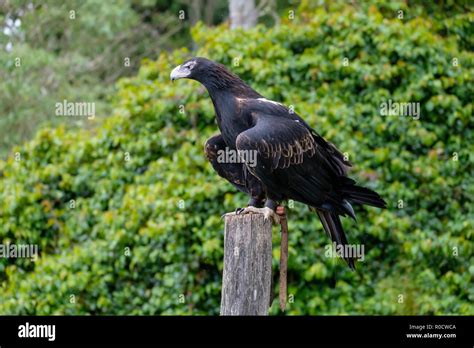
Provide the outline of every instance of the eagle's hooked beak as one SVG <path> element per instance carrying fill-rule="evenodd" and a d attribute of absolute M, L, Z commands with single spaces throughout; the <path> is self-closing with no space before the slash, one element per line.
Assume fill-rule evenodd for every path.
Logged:
<path fill-rule="evenodd" d="M 181 64 L 173 69 L 170 75 L 170 77 L 171 81 L 172 81 L 189 76 L 189 70 L 182 68 Z"/>

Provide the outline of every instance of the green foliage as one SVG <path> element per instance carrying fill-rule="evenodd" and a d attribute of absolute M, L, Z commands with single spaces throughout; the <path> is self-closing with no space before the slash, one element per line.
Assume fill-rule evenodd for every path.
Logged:
<path fill-rule="evenodd" d="M 308 10 L 302 7 L 295 20 L 283 19 L 282 25 L 270 29 L 262 26 L 249 31 L 229 31 L 223 26 L 211 29 L 198 24 L 192 33 L 200 48 L 198 54 L 225 63 L 265 96 L 289 104 L 319 132 L 345 152 L 356 165 L 351 174 L 363 185 L 373 188 L 388 201 L 388 210 L 357 208 L 358 222 L 343 220 L 350 242 L 365 245 L 365 261 L 359 263 L 357 272 L 351 272 L 340 259 L 327 259 L 324 254 L 328 239 L 315 215 L 297 203 L 289 211 L 289 292 L 295 300 L 288 305 L 288 314 L 474 314 L 473 253 L 474 208 L 472 103 L 474 55 L 466 49 L 470 30 L 432 31 L 433 23 L 427 16 L 403 20 L 385 16 L 373 7 L 362 9 L 341 5 L 338 11 Z M 243 205 L 247 199 L 215 174 L 203 155 L 202 145 L 216 130 L 212 105 L 205 90 L 194 81 L 169 82 L 169 71 L 191 54 L 185 49 L 162 55 L 155 61 L 146 60 L 136 77 L 121 80 L 114 100 L 116 112 L 95 130 L 43 129 L 34 140 L 13 150 L 21 154 L 21 162 L 11 157 L 0 165 L 0 240 L 4 243 L 38 243 L 42 254 L 35 263 L 20 259 L 0 259 L 0 314 L 218 314 L 223 248 L 223 224 L 219 215 Z M 387 100 L 421 103 L 421 118 L 380 116 L 380 104 Z M 276 272 L 279 257 L 278 234 L 275 228 L 274 263 Z M 272 313 L 279 313 L 274 303 Z"/>
<path fill-rule="evenodd" d="M 65 120 L 54 115 L 55 104 L 66 99 L 71 102 L 95 102 L 96 114 L 102 117 L 110 113 L 110 106 L 106 99 L 113 89 L 113 85 L 119 77 L 135 74 L 143 57 L 156 57 L 160 51 L 186 43 L 189 36 L 175 16 L 180 6 L 177 2 L 171 6 L 164 1 L 130 0 L 107 1 L 97 0 L 54 0 L 39 2 L 19 0 L 0 1 L 0 97 L 0 157 L 5 158 L 10 147 L 32 137 L 42 124 L 56 125 L 67 122 L 68 126 L 90 126 L 77 118 Z"/>

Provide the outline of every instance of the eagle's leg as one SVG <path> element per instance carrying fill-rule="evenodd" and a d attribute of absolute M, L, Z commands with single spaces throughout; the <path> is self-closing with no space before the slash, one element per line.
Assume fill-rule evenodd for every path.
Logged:
<path fill-rule="evenodd" d="M 278 208 L 278 203 L 276 201 L 269 198 L 268 198 L 265 203 L 265 207 L 267 207 L 274 211 L 276 211 L 277 206 Z"/>

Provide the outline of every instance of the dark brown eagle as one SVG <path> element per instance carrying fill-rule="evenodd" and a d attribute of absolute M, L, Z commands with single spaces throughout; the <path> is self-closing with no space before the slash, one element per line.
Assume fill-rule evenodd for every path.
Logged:
<path fill-rule="evenodd" d="M 280 103 L 266 99 L 222 65 L 205 58 L 194 57 L 173 69 L 170 76 L 171 80 L 186 78 L 196 80 L 205 86 L 213 102 L 220 134 L 214 136 L 206 141 L 205 150 L 207 157 L 219 175 L 250 196 L 248 207 L 236 210 L 235 214 L 243 214 L 252 212 L 261 213 L 278 221 L 278 216 L 275 212 L 276 207 L 283 201 L 290 199 L 304 203 L 317 213 L 326 232 L 337 245 L 347 245 L 347 240 L 339 216 L 349 216 L 356 220 L 352 204 L 364 204 L 382 208 L 387 207 L 385 202 L 375 191 L 356 185 L 355 181 L 347 177 L 347 167 L 352 165 L 333 144 L 327 141 L 315 131 L 296 113 Z M 222 160 L 221 153 L 237 152 L 239 161 L 230 161 Z M 354 259 L 347 256 L 346 260 L 351 268 L 354 268 Z"/>

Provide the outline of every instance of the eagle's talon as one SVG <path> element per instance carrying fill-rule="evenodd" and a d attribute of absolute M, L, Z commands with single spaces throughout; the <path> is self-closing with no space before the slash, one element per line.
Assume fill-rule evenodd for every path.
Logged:
<path fill-rule="evenodd" d="M 267 220 L 272 219 L 273 224 L 277 225 L 280 224 L 280 217 L 279 215 L 275 213 L 275 211 L 269 208 L 262 208 L 267 210 L 264 213 L 264 219 Z"/>
<path fill-rule="evenodd" d="M 245 208 L 239 208 L 241 207 L 237 208 L 236 209 L 236 210 L 232 212 L 224 213 L 221 217 L 221 219 L 223 219 L 227 216 L 233 216 L 238 215 L 245 214 Z"/>
<path fill-rule="evenodd" d="M 231 216 L 249 214 L 263 214 L 264 216 L 264 220 L 266 221 L 270 220 L 275 224 L 280 224 L 280 217 L 275 211 L 270 208 L 266 207 L 262 208 L 258 208 L 253 206 L 249 206 L 245 208 L 238 208 L 233 212 L 226 213 L 221 216 L 221 220 L 222 219 L 227 216 Z"/>
<path fill-rule="evenodd" d="M 268 207 L 260 208 L 258 208 L 251 206 L 246 207 L 241 214 L 255 213 L 256 214 L 262 214 L 264 215 L 264 219 L 265 221 L 270 220 L 275 224 L 279 224 L 280 222 L 280 218 L 275 212 L 275 211 Z"/>

